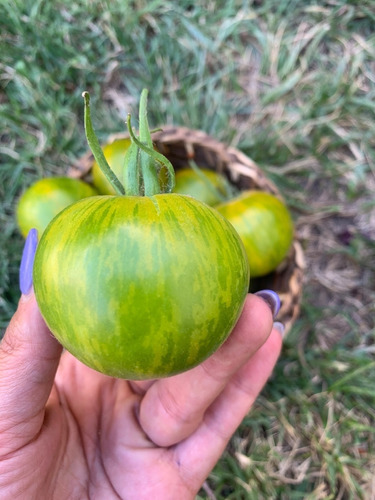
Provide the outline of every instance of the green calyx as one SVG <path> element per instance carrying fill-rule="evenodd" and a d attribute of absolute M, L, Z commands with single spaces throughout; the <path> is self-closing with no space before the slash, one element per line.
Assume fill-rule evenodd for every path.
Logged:
<path fill-rule="evenodd" d="M 151 196 L 163 192 L 170 192 L 174 189 L 175 177 L 174 170 L 172 165 L 167 158 L 154 149 L 147 117 L 147 100 L 148 92 L 145 88 L 141 94 L 139 112 L 139 136 L 137 137 L 134 132 L 131 125 L 131 117 L 129 113 L 127 120 L 127 126 L 132 144 L 126 152 L 124 158 L 123 185 L 110 167 L 104 155 L 99 142 L 92 125 L 90 109 L 90 98 L 88 92 L 83 92 L 84 102 L 84 122 L 87 141 L 97 163 L 104 174 L 115 190 L 118 195 L 139 196 Z M 161 168 L 165 170 L 167 174 L 167 182 L 164 186 L 160 179 L 160 172 Z"/>

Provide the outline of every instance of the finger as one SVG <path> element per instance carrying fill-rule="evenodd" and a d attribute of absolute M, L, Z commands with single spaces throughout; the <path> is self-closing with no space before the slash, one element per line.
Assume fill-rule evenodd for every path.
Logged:
<path fill-rule="evenodd" d="M 255 293 L 255 295 L 262 298 L 269 306 L 271 310 L 272 314 L 275 319 L 279 311 L 281 304 L 280 299 L 277 293 L 271 290 L 265 289 L 266 290 L 261 290 Z M 144 395 L 150 387 L 154 384 L 155 380 L 128 381 L 132 389 L 136 394 L 140 395 Z"/>
<path fill-rule="evenodd" d="M 3 339 L 0 344 L 0 425 L 16 425 L 21 422 L 27 421 L 44 407 L 49 395 L 62 349 L 60 345 L 48 329 L 38 309 L 34 294 L 30 292 L 29 296 L 22 296 L 18 308 L 7 329 Z"/>
<path fill-rule="evenodd" d="M 201 425 L 191 436 L 177 445 L 175 449 L 175 460 L 185 481 L 198 491 L 201 485 L 209 474 L 224 451 L 230 439 L 248 412 L 270 376 L 276 363 L 281 351 L 282 338 L 279 331 L 275 327 L 266 342 L 254 355 L 232 378 L 224 390 L 207 411 Z"/>
<path fill-rule="evenodd" d="M 45 405 L 49 396 L 62 349 L 47 327 L 39 311 L 33 291 L 22 295 L 17 310 L 10 323 L 0 344 L 0 430 L 2 447 L 6 447 L 6 442 L 13 450 L 18 444 L 18 438 L 24 441 L 33 438 L 42 425 Z M 8 444 L 6 436 L 11 438 Z"/>
<path fill-rule="evenodd" d="M 128 382 L 129 385 L 132 389 L 134 393 L 140 395 L 144 395 L 154 383 L 155 383 L 156 379 L 151 379 L 149 380 L 138 380 L 134 381 L 130 380 Z"/>
<path fill-rule="evenodd" d="M 200 365 L 189 371 L 173 377 L 159 380 L 150 387 L 142 401 L 139 414 L 140 424 L 150 439 L 160 446 L 170 446 L 180 441 L 192 433 L 200 424 L 206 410 L 221 392 L 231 377 L 260 347 L 266 340 L 272 329 L 272 316 L 270 308 L 264 300 L 253 295 L 249 295 L 246 300 L 243 312 L 231 335 L 218 351 Z"/>

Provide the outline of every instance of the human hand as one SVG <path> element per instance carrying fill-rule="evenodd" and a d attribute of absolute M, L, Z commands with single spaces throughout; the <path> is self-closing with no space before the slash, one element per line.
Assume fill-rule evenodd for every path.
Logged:
<path fill-rule="evenodd" d="M 248 294 L 242 315 L 229 338 L 215 354 L 194 369 L 173 377 L 151 381 L 137 382 L 111 378 L 88 368 L 67 352 L 62 353 L 62 348 L 47 328 L 39 312 L 34 294 L 30 291 L 22 296 L 17 310 L 0 345 L 0 498 L 55 499 L 150 499 L 193 499 L 224 450 L 230 438 L 249 410 L 271 373 L 281 350 L 281 334 L 273 325 L 271 309 L 261 297 Z"/>

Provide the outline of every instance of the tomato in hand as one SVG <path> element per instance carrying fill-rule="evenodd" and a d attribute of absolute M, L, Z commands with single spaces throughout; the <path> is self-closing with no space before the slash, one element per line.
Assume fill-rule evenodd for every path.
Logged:
<path fill-rule="evenodd" d="M 214 210 L 192 198 L 175 194 L 160 194 L 152 197 L 133 197 L 107 196 L 93 197 L 74 204 L 61 213 L 48 228 L 38 247 L 34 269 L 34 287 L 40 309 L 50 329 L 68 350 L 87 365 L 112 376 L 135 379 L 163 377 L 191 368 L 205 359 L 224 341 L 238 319 L 248 287 L 249 278 L 247 260 L 241 242 L 230 224 Z"/>
<path fill-rule="evenodd" d="M 276 269 L 286 256 L 292 243 L 294 231 L 293 222 L 289 210 L 277 197 L 268 192 L 254 191 L 243 191 L 239 196 L 215 207 L 235 228 L 244 244 L 249 259 L 251 276 L 255 277 L 265 275 Z"/>
<path fill-rule="evenodd" d="M 212 354 L 227 338 L 241 313 L 249 285 L 249 266 L 244 248 L 238 235 L 229 222 L 214 209 L 191 197 L 172 193 L 159 193 L 160 181 L 153 163 L 157 161 L 167 167 L 170 176 L 169 191 L 173 189 L 173 168 L 163 156 L 153 150 L 151 139 L 141 122 L 145 120 L 145 93 L 141 96 L 139 140 L 134 136 L 128 119 L 128 127 L 133 138 L 127 159 L 129 177 L 124 180 L 124 190 L 133 194 L 91 197 L 71 205 L 58 215 L 47 228 L 37 248 L 33 273 L 34 288 L 39 308 L 51 331 L 66 349 L 88 366 L 111 376 L 130 379 L 149 379 L 169 376 L 192 368 Z M 85 122 L 89 143 L 101 164 L 103 159 L 89 119 L 88 98 L 85 94 Z M 104 162 L 100 167 L 111 176 Z M 115 190 L 122 190 L 117 178 Z"/>
<path fill-rule="evenodd" d="M 96 190 L 83 181 L 76 179 L 65 177 L 52 177 L 39 180 L 33 184 L 23 193 L 18 202 L 16 212 L 17 222 L 22 235 L 26 237 L 30 229 L 34 228 L 37 229 L 40 237 L 48 224 L 59 212 L 69 205 L 86 197 L 97 195 Z"/>

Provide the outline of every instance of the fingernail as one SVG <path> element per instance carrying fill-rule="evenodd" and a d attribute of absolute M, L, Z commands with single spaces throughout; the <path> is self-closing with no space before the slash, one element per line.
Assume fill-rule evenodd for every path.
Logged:
<path fill-rule="evenodd" d="M 27 295 L 31 290 L 33 284 L 32 279 L 33 268 L 34 258 L 38 242 L 38 233 L 36 229 L 31 229 L 28 234 L 26 238 L 21 261 L 20 267 L 19 278 L 19 282 L 20 290 L 23 295 Z"/>
<path fill-rule="evenodd" d="M 283 323 L 277 321 L 273 323 L 273 328 L 275 328 L 280 334 L 282 338 L 284 338 L 285 332 L 285 328 L 283 324 Z"/>
<path fill-rule="evenodd" d="M 257 296 L 262 298 L 269 306 L 272 312 L 273 317 L 274 319 L 277 315 L 280 309 L 281 304 L 280 299 L 277 293 L 271 290 L 265 289 L 267 290 L 262 290 L 255 293 Z"/>

